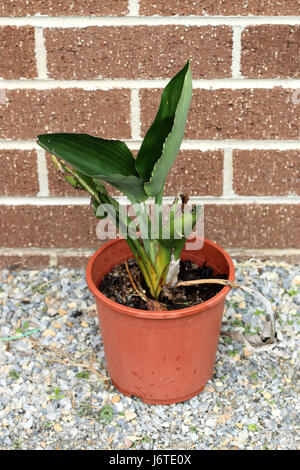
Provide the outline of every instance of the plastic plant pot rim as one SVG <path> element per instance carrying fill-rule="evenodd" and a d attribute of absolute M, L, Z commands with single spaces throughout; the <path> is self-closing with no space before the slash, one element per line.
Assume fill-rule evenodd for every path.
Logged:
<path fill-rule="evenodd" d="M 96 299 L 105 304 L 113 310 L 125 315 L 138 318 L 159 319 L 175 319 L 189 316 L 203 312 L 213 307 L 225 298 L 231 289 L 231 287 L 224 286 L 221 291 L 210 299 L 200 304 L 189 307 L 183 309 L 171 310 L 161 312 L 137 309 L 130 307 L 128 307 L 113 301 L 100 292 L 92 277 L 92 268 L 95 260 L 103 251 L 108 249 L 113 245 L 126 240 L 124 239 L 115 239 L 106 243 L 95 252 L 90 259 L 87 265 L 86 274 L 87 283 L 90 290 Z M 219 251 L 225 258 L 229 268 L 228 281 L 234 281 L 235 272 L 233 263 L 229 255 L 225 250 L 215 243 L 209 240 L 204 238 L 204 242 Z"/>

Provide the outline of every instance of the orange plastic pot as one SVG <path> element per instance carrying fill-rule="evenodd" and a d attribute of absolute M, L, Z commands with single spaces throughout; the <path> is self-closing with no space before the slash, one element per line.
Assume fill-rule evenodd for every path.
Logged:
<path fill-rule="evenodd" d="M 147 404 L 170 404 L 184 401 L 200 393 L 212 375 L 215 361 L 225 300 L 230 288 L 226 286 L 216 295 L 204 303 L 183 309 L 163 312 L 145 311 L 124 306 L 105 297 L 98 288 L 103 277 L 115 266 L 134 256 L 124 239 L 118 239 L 109 242 L 96 251 L 89 261 L 87 267 L 87 283 L 96 301 L 100 326 L 109 375 L 113 384 L 119 391 L 128 396 L 138 396 Z M 191 251 L 182 250 L 181 258 L 202 265 L 205 260 L 217 273 L 226 274 L 229 280 L 234 281 L 234 268 L 230 257 L 224 250 L 214 243 L 205 239 L 202 249 Z"/>

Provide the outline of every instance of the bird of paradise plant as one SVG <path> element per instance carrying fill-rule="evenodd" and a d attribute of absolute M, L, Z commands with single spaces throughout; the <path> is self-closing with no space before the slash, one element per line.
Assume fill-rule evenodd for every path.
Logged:
<path fill-rule="evenodd" d="M 126 144 L 118 140 L 108 140 L 86 134 L 68 133 L 43 134 L 38 136 L 38 144 L 50 154 L 55 165 L 67 182 L 76 188 L 85 190 L 91 195 L 96 217 L 103 217 L 99 210 L 105 205 L 105 214 L 112 216 L 117 227 L 123 234 L 136 259 L 153 298 L 157 299 L 164 285 L 176 285 L 180 254 L 188 237 L 193 229 L 201 212 L 196 206 L 188 212 L 182 212 L 178 215 L 179 200 L 176 198 L 170 210 L 167 221 L 163 223 L 162 210 L 163 196 L 166 179 L 179 151 L 183 137 L 192 94 L 192 80 L 189 60 L 185 65 L 169 82 L 162 93 L 160 105 L 153 123 L 147 132 L 135 159 Z M 122 209 L 121 205 L 115 197 L 111 196 L 103 183 L 108 183 L 124 194 L 135 207 L 137 224 L 128 231 L 128 226 L 132 226 L 132 220 Z M 155 201 L 158 229 L 154 231 L 146 202 Z"/>

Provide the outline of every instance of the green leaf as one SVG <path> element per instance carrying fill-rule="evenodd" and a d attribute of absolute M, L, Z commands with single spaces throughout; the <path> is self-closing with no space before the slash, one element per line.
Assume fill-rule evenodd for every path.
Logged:
<path fill-rule="evenodd" d="M 168 173 L 175 160 L 180 148 L 185 129 L 186 120 L 191 100 L 192 92 L 192 81 L 189 61 L 183 68 L 173 77 L 164 90 L 162 94 L 160 106 L 154 122 L 146 134 L 136 160 L 136 167 L 141 178 L 143 178 L 146 182 L 144 186 L 146 193 L 150 196 L 157 196 L 162 190 Z"/>
<path fill-rule="evenodd" d="M 89 177 L 98 178 L 112 185 L 133 200 L 145 201 L 148 197 L 143 188 L 143 181 L 140 177 L 135 167 L 135 159 L 125 143 L 117 140 L 108 140 L 96 137 L 86 134 L 58 133 L 54 134 L 43 134 L 38 136 L 38 144 L 48 152 L 65 161 L 73 167 Z"/>
<path fill-rule="evenodd" d="M 102 176 L 101 179 L 107 182 L 116 188 L 128 197 L 132 202 L 142 202 L 148 199 L 149 196 L 146 193 L 144 189 L 143 182 L 140 178 L 135 176 L 131 175 L 125 177 L 120 175 L 112 175 L 106 176 Z"/>

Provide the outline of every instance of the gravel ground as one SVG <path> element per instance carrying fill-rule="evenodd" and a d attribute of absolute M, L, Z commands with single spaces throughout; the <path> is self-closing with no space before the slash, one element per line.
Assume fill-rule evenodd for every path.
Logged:
<path fill-rule="evenodd" d="M 279 315 L 278 325 L 283 338 L 273 351 L 250 354 L 241 343 L 236 343 L 224 335 L 220 337 L 214 376 L 207 384 L 204 392 L 190 400 L 176 405 L 146 405 L 139 399 L 125 397 L 112 386 L 107 375 L 104 353 L 93 298 L 87 288 L 84 270 L 0 271 L 0 449 L 7 449 L 250 449 L 298 449 L 300 440 L 297 413 L 299 409 L 297 376 L 298 368 L 297 332 L 299 328 L 300 298 L 300 285 L 299 266 L 276 262 L 247 261 L 236 264 L 236 281 L 256 288 L 271 300 Z M 248 332 L 255 332 L 261 326 L 264 315 L 261 307 L 254 298 L 238 290 L 232 290 L 227 300 L 224 328 L 240 328 Z M 27 335 L 13 341 L 6 338 Z"/>

